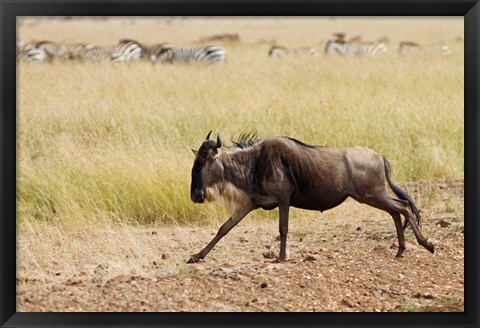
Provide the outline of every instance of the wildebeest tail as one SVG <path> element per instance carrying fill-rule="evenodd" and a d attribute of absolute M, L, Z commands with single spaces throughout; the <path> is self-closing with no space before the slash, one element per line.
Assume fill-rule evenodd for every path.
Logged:
<path fill-rule="evenodd" d="M 412 211 L 416 219 L 418 225 L 420 226 L 420 215 L 418 209 L 410 196 L 403 190 L 394 184 L 390 176 L 390 165 L 387 159 L 383 157 L 384 161 L 386 178 L 388 183 L 390 187 L 396 195 L 396 196 L 400 198 L 400 199 L 407 200 Z M 403 230 L 405 230 L 409 223 L 407 218 L 403 226 Z"/>

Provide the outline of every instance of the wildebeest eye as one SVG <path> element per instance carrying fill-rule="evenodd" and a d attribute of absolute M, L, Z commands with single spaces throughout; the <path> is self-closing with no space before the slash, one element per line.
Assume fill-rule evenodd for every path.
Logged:
<path fill-rule="evenodd" d="M 202 160 L 206 160 L 208 156 L 208 153 L 206 152 L 202 152 L 201 154 L 200 152 L 199 158 Z"/>

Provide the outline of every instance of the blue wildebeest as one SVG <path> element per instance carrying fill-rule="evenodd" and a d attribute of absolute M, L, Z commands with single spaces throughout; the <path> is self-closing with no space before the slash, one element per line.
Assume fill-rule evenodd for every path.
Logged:
<path fill-rule="evenodd" d="M 303 209 L 323 211 L 336 207 L 349 197 L 387 212 L 391 215 L 394 221 L 398 238 L 399 247 L 396 257 L 401 257 L 405 249 L 404 230 L 409 223 L 419 243 L 433 254 L 435 248 L 419 231 L 420 216 L 416 206 L 409 195 L 393 183 L 390 177 L 390 165 L 386 159 L 371 149 L 362 147 L 334 148 L 309 145 L 289 137 L 280 137 L 236 142 L 234 147 L 223 147 L 219 135 L 216 141 L 209 139 L 211 130 L 197 152 L 193 150 L 195 154 L 195 161 L 192 169 L 191 200 L 196 203 L 207 201 L 220 203 L 231 213 L 231 217 L 221 226 L 217 234 L 209 244 L 198 253 L 192 256 L 187 263 L 194 263 L 206 256 L 216 244 L 223 237 L 251 211 L 260 208 L 270 210 L 279 207 L 280 251 L 278 261 L 285 260 L 289 212 L 289 206 Z M 397 198 L 389 196 L 385 186 L 386 180 Z M 401 215 L 405 216 L 405 223 L 402 229 Z"/>

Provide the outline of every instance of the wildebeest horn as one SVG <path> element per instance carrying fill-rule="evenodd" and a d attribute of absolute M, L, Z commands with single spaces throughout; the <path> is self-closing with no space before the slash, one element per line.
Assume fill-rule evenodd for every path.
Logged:
<path fill-rule="evenodd" d="M 217 141 L 216 148 L 220 148 L 221 147 L 221 143 L 220 134 L 217 134 Z"/>
<path fill-rule="evenodd" d="M 206 140 L 209 140 L 209 138 L 212 132 L 212 129 L 207 135 Z"/>

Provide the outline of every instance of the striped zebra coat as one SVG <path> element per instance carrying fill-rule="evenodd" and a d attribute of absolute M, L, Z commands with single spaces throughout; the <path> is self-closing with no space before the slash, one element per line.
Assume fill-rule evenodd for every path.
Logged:
<path fill-rule="evenodd" d="M 183 64 L 192 63 L 206 64 L 221 63 L 225 62 L 226 58 L 226 51 L 223 47 L 212 45 L 196 48 L 182 48 L 164 47 L 156 56 L 156 62 L 163 63 L 179 63 Z"/>
<path fill-rule="evenodd" d="M 450 55 L 452 52 L 449 46 L 444 44 L 432 45 L 422 46 L 414 42 L 404 41 L 405 42 L 400 42 L 399 47 L 399 54 L 403 55 L 408 54 L 431 53 L 437 53 L 443 55 Z"/>
<path fill-rule="evenodd" d="M 126 42 L 113 46 L 97 47 L 91 48 L 83 52 L 78 58 L 80 60 L 86 62 L 127 62 L 139 59 L 142 55 L 142 48 L 137 43 L 131 42 Z"/>
<path fill-rule="evenodd" d="M 302 57 L 317 56 L 318 54 L 317 50 L 313 48 L 308 48 L 308 47 L 297 49 L 291 49 L 281 46 L 272 46 L 269 51 L 268 55 L 272 58 L 289 57 Z"/>
<path fill-rule="evenodd" d="M 62 44 L 50 41 L 38 41 L 33 43 L 37 48 L 43 50 L 46 55 L 46 59 L 51 62 L 58 59 L 62 60 L 69 59 L 75 59 L 87 50 L 95 47 L 92 44 L 86 43 Z"/>
<path fill-rule="evenodd" d="M 44 62 L 47 56 L 43 50 L 38 48 L 31 44 L 24 44 L 20 41 L 17 41 L 16 48 L 16 58 L 18 61 L 37 62 Z"/>
<path fill-rule="evenodd" d="M 384 43 L 380 42 L 371 42 L 357 43 L 341 42 L 333 40 L 328 40 L 325 45 L 325 54 L 338 54 L 344 56 L 359 56 L 366 55 L 373 56 L 379 54 L 385 53 L 388 51 L 387 47 Z"/>
<path fill-rule="evenodd" d="M 117 45 L 117 47 L 122 46 L 133 46 L 135 45 L 139 47 L 141 52 L 139 58 L 150 60 L 155 62 L 160 53 L 165 49 L 174 48 L 174 45 L 165 42 L 161 43 L 147 44 L 143 43 L 130 39 L 121 39 Z"/>

